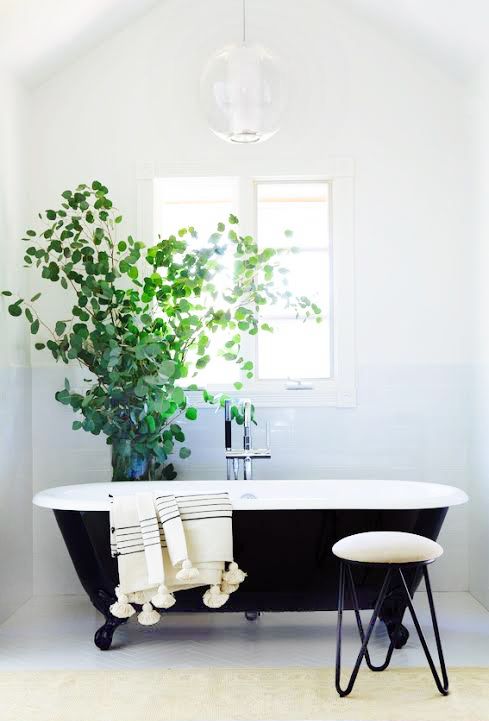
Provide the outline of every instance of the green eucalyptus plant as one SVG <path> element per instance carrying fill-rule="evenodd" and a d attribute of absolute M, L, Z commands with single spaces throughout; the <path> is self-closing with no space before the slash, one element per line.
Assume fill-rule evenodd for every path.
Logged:
<path fill-rule="evenodd" d="M 268 323 L 259 321 L 262 307 L 277 303 L 294 308 L 299 316 L 320 321 L 320 309 L 306 297 L 296 297 L 287 286 L 286 269 L 280 264 L 280 255 L 290 251 L 259 247 L 251 236 L 238 233 L 238 220 L 233 214 L 200 246 L 195 228 L 184 228 L 148 247 L 131 236 L 119 240 L 117 231 L 122 218 L 114 208 L 106 187 L 98 181 L 63 192 L 60 207 L 38 214 L 44 229 L 26 232 L 25 267 L 40 269 L 42 278 L 58 285 L 67 293 L 69 312 L 52 327 L 42 320 L 35 306 L 42 293 L 37 292 L 28 300 L 3 290 L 3 296 L 11 297 L 8 311 L 13 317 L 24 316 L 34 336 L 44 336 L 34 344 L 37 350 L 50 352 L 55 360 L 67 364 L 75 360 L 90 372 L 83 392 L 71 388 L 68 379 L 55 398 L 78 414 L 72 428 L 106 436 L 107 443 L 113 446 L 113 480 L 136 478 L 174 478 L 177 474 L 168 459 L 186 439 L 178 418 L 197 419 L 198 409 L 191 404 L 189 393 L 200 389 L 205 403 L 222 405 L 229 396 L 216 396 L 198 386 L 198 372 L 211 361 L 209 346 L 214 335 L 221 334 L 220 354 L 252 379 L 254 364 L 241 353 L 242 335 L 274 331 Z M 239 405 L 234 402 L 231 415 L 239 423 L 243 422 Z M 227 279 L 225 258 L 232 256 L 233 268 Z M 187 458 L 191 451 L 184 444 L 179 447 L 180 458 Z M 238 381 L 234 386 L 238 392 L 243 385 Z"/>

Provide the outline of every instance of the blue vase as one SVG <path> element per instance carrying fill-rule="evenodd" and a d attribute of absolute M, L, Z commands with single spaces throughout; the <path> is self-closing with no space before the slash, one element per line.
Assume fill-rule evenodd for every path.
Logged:
<path fill-rule="evenodd" d="M 130 481 L 151 480 L 151 460 L 149 456 L 145 456 L 135 450 L 132 443 L 129 439 L 114 439 L 112 445 L 112 481 Z"/>

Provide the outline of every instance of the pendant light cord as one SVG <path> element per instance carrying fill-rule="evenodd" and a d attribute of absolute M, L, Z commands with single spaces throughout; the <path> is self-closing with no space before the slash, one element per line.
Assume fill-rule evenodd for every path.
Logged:
<path fill-rule="evenodd" d="M 243 0 L 242 5 L 242 39 L 243 45 L 246 44 L 246 0 Z"/>

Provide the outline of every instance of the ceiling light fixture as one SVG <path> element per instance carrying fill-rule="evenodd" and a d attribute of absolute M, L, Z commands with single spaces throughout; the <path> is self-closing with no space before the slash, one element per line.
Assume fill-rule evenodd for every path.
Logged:
<path fill-rule="evenodd" d="M 278 59 L 266 48 L 259 44 L 248 45 L 246 33 L 246 0 L 242 2 L 242 43 L 223 47 L 211 57 L 204 70 L 201 80 L 201 101 L 211 129 L 218 137 L 233 143 L 256 143 L 268 139 L 278 131 L 284 103 L 284 83 Z"/>

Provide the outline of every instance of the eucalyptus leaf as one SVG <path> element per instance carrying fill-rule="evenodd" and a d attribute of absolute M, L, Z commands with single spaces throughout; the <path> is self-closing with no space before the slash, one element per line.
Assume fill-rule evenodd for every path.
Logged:
<path fill-rule="evenodd" d="M 188 407 L 185 413 L 186 418 L 193 421 L 197 419 L 198 412 L 196 408 L 192 407 Z"/>
<path fill-rule="evenodd" d="M 21 316 L 22 314 L 22 309 L 19 301 L 17 301 L 17 302 L 8 306 L 8 310 L 9 314 L 15 317 Z"/>
<path fill-rule="evenodd" d="M 174 388 L 172 396 L 172 400 L 178 405 L 180 405 L 184 403 L 186 399 L 185 394 L 182 388 L 178 386 Z"/>
<path fill-rule="evenodd" d="M 163 360 L 159 366 L 159 370 L 162 375 L 168 378 L 172 378 L 175 374 L 176 368 L 176 363 L 171 360 Z"/>

